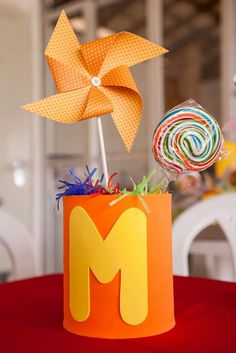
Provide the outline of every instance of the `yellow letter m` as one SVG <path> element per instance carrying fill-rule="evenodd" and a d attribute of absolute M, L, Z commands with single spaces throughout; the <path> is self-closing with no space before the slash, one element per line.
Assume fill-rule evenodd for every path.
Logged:
<path fill-rule="evenodd" d="M 92 220 L 83 208 L 79 207 L 75 207 L 72 211 L 70 217 L 69 266 L 70 270 L 70 308 L 73 318 L 77 321 L 86 321 L 90 314 L 90 277 L 89 273 L 90 269 L 100 283 L 105 284 L 111 282 L 119 271 L 121 271 L 120 296 L 120 313 L 123 320 L 130 325 L 136 325 L 142 323 L 146 318 L 148 311 L 148 290 L 147 267 L 147 234 L 146 215 L 139 208 L 130 208 L 122 213 L 104 240 L 99 233 L 97 228 Z"/>

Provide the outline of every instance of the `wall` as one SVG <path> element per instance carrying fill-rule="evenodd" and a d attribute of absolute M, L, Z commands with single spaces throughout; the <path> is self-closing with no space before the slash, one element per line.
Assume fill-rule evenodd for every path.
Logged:
<path fill-rule="evenodd" d="M 30 229 L 31 227 L 31 211 L 30 207 L 31 199 L 31 176 L 30 172 L 31 164 L 31 149 L 32 143 L 31 138 L 32 120 L 29 114 L 20 108 L 21 105 L 31 100 L 31 49 L 30 26 L 30 17 L 27 8 L 29 1 L 13 1 L 9 2 L 1 0 L 0 5 L 0 78 L 0 152 L 0 197 L 3 201 L 2 207 L 21 221 Z M 12 161 L 17 158 L 21 159 L 26 164 L 26 183 L 24 187 L 20 189 L 14 185 L 12 171 L 10 167 Z"/>

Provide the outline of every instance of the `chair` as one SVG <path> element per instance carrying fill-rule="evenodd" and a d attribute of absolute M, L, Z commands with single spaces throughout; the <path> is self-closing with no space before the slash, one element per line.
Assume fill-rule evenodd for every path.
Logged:
<path fill-rule="evenodd" d="M 32 277 L 36 275 L 36 268 L 34 252 L 33 243 L 32 239 L 29 234 L 25 227 L 16 219 L 4 211 L 5 210 L 0 209 L 0 241 L 6 248 L 10 256 L 12 264 L 12 274 L 11 279 L 15 280 L 19 279 Z"/>
<path fill-rule="evenodd" d="M 174 273 L 178 275 L 189 275 L 188 260 L 188 256 L 192 242 L 197 235 L 208 226 L 216 223 L 220 226 L 224 233 L 227 241 L 214 241 L 214 239 L 207 241 L 196 241 L 196 245 L 199 243 L 196 247 L 196 253 L 199 254 L 201 253 L 206 255 L 213 256 L 223 255 L 228 241 L 233 259 L 233 280 L 236 280 L 236 193 L 225 193 L 199 202 L 186 210 L 173 222 L 173 261 Z M 204 251 L 207 245 L 210 245 L 210 252 Z"/>

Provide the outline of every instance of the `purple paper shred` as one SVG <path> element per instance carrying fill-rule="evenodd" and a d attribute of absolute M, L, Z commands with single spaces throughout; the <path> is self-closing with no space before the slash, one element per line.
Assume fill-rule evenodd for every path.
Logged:
<path fill-rule="evenodd" d="M 60 192 L 56 194 L 57 208 L 59 209 L 60 200 L 64 197 L 62 196 L 83 195 L 100 194 L 105 190 L 104 188 L 101 184 L 104 178 L 104 174 L 101 175 L 100 179 L 94 180 L 96 181 L 92 180 L 92 179 L 95 174 L 97 170 L 97 168 L 93 168 L 93 169 L 90 173 L 90 171 L 87 165 L 86 164 L 86 169 L 87 173 L 84 173 L 85 177 L 85 180 L 83 181 L 75 175 L 75 171 L 73 167 L 70 168 L 69 171 L 70 176 L 73 182 L 71 183 L 67 181 L 63 180 L 59 180 L 59 181 L 62 185 L 58 188 L 59 190 L 64 189 L 66 189 L 62 192 Z"/>

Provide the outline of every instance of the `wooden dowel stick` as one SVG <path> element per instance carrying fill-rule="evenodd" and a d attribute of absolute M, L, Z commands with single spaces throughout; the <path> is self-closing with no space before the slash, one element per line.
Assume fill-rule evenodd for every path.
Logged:
<path fill-rule="evenodd" d="M 98 128 L 99 138 L 101 153 L 102 160 L 102 164 L 105 180 L 107 186 L 108 183 L 108 172 L 106 156 L 105 147 L 104 139 L 103 135 L 103 131 L 102 126 L 101 117 L 98 117 L 97 120 Z"/>

